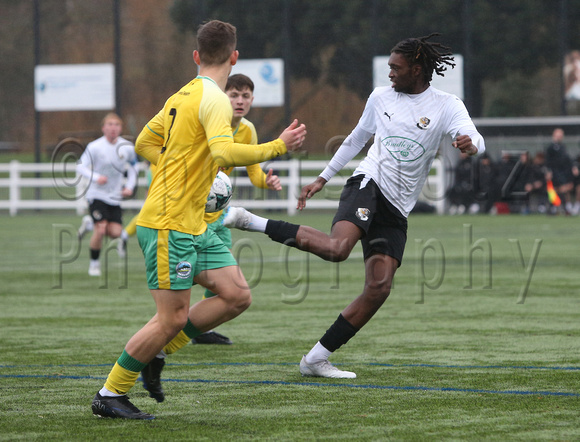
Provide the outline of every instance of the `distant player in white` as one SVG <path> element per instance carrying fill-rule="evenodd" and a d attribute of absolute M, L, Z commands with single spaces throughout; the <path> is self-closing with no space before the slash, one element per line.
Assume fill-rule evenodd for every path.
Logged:
<path fill-rule="evenodd" d="M 316 180 L 303 188 L 298 203 L 298 208 L 303 209 L 308 199 L 321 190 L 328 181 L 361 151 L 374 133 L 374 142 L 367 155 L 345 185 L 333 223 L 330 236 L 308 226 L 261 218 L 241 208 L 230 208 L 223 224 L 245 230 L 265 232 L 272 240 L 310 252 L 330 261 L 344 261 L 358 241 L 362 242 L 365 264 L 365 282 L 363 292 L 345 308 L 334 323 L 300 363 L 300 371 L 303 375 L 336 378 L 356 378 L 356 373 L 337 369 L 328 360 L 329 356 L 348 341 L 372 318 L 388 297 L 395 272 L 401 264 L 407 236 L 407 218 L 417 201 L 441 142 L 447 138 L 454 147 L 470 155 L 482 154 L 485 149 L 484 140 L 475 127 L 463 103 L 455 96 L 429 86 L 434 72 L 442 76 L 447 66 L 454 66 L 452 54 L 447 47 L 428 41 L 432 36 L 407 39 L 397 44 L 391 51 L 389 62 L 391 87 L 376 88 L 370 95 L 360 121 L 335 154 L 329 164 Z"/>
<path fill-rule="evenodd" d="M 89 184 L 85 197 L 89 203 L 89 211 L 94 223 L 93 233 L 89 243 L 90 251 L 90 258 L 89 275 L 98 277 L 101 273 L 99 259 L 103 239 L 106 235 L 113 239 L 120 237 L 122 230 L 122 214 L 120 204 L 123 198 L 131 196 L 135 187 L 137 176 L 136 156 L 133 143 L 121 137 L 122 121 L 120 117 L 112 112 L 104 117 L 102 124 L 103 136 L 88 144 L 77 166 L 77 172 L 89 180 Z"/>

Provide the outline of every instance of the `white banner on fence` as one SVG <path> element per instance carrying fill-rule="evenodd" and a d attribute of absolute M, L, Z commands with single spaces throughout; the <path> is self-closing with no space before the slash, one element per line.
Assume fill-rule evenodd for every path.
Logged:
<path fill-rule="evenodd" d="M 35 70 L 35 111 L 101 110 L 111 110 L 115 108 L 115 70 L 113 64 L 72 64 L 68 65 L 36 65 Z"/>
<path fill-rule="evenodd" d="M 254 83 L 255 88 L 254 93 L 254 97 L 253 107 L 278 107 L 284 105 L 284 61 L 281 59 L 250 59 L 248 60 L 238 60 L 236 64 L 232 68 L 231 74 L 243 74 L 249 77 Z"/>

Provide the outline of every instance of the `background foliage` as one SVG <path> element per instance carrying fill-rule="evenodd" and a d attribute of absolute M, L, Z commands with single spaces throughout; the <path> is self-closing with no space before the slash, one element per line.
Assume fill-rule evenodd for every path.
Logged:
<path fill-rule="evenodd" d="M 564 50 L 580 48 L 580 0 L 433 0 L 428 2 L 417 0 L 320 1 L 288 0 L 119 0 L 122 84 L 119 110 L 126 121 L 126 131 L 135 136 L 170 94 L 196 74 L 190 51 L 195 47 L 194 31 L 205 19 L 216 18 L 231 21 L 239 28 L 239 49 L 243 58 L 278 57 L 289 55 L 291 115 L 309 123 L 308 151 L 322 151 L 329 138 L 347 133 L 356 123 L 372 86 L 371 60 L 374 55 L 386 55 L 395 43 L 404 38 L 441 32 L 440 40 L 465 57 L 466 103 L 473 117 L 532 116 L 561 115 L 561 61 Z M 33 2 L 0 1 L 0 141 L 17 142 L 23 150 L 32 150 L 34 143 L 34 113 L 33 80 L 34 65 Z M 114 62 L 113 0 L 90 2 L 79 0 L 41 0 L 40 5 L 40 44 L 38 50 L 40 64 Z M 42 145 L 53 145 L 63 133 L 98 130 L 102 112 L 44 112 L 40 119 Z M 285 125 L 287 116 L 282 108 L 253 109 L 251 116 L 263 140 L 276 136 Z M 570 114 L 580 113 L 577 103 L 569 103 L 565 110 Z"/>
<path fill-rule="evenodd" d="M 474 117 L 482 115 L 483 105 L 482 89 L 485 81 L 498 81 L 514 75 L 535 75 L 543 69 L 559 66 L 562 49 L 580 44 L 580 29 L 575 25 L 580 17 L 580 1 L 567 1 L 567 11 L 561 12 L 561 1 L 525 0 L 436 0 L 427 2 L 419 0 L 359 1 L 346 1 L 324 0 L 313 2 L 302 0 L 271 1 L 267 0 L 228 0 L 217 2 L 193 0 L 176 0 L 172 7 L 172 18 L 180 30 L 194 30 L 200 16 L 211 18 L 219 17 L 236 24 L 242 37 L 239 50 L 249 58 L 280 56 L 284 53 L 284 36 L 283 30 L 286 7 L 290 23 L 291 66 L 290 71 L 296 77 L 314 78 L 323 77 L 332 85 L 345 84 L 366 99 L 372 80 L 371 64 L 373 55 L 387 55 L 395 43 L 405 38 L 426 35 L 437 31 L 442 34 L 441 40 L 466 57 L 469 64 L 473 99 L 469 106 Z M 516 104 L 520 97 L 512 96 L 513 110 L 522 111 Z M 562 13 L 568 24 L 567 30 L 562 28 Z M 556 75 L 554 82 L 560 81 Z"/>

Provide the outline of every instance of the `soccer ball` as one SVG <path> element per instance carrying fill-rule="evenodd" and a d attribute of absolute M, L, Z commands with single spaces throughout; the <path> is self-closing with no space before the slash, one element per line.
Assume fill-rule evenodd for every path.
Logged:
<path fill-rule="evenodd" d="M 229 177 L 223 171 L 219 171 L 215 178 L 207 198 L 207 201 L 205 207 L 205 211 L 209 213 L 217 212 L 227 207 L 232 196 L 232 185 Z"/>

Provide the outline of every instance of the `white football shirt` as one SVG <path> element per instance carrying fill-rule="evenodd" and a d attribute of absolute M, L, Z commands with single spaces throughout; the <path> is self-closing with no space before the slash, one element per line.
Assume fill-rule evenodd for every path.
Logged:
<path fill-rule="evenodd" d="M 367 155 L 352 175 L 363 174 L 376 182 L 384 196 L 406 217 L 415 205 L 442 141 L 447 137 L 450 141 L 458 135 L 469 135 L 478 149 L 478 155 L 484 152 L 485 146 L 483 139 L 475 127 L 463 102 L 457 97 L 429 86 L 422 94 L 408 94 L 396 92 L 391 86 L 377 88 L 371 93 L 357 126 L 341 146 L 326 168 L 320 175 L 327 181 L 360 151 L 371 136 L 376 135 Z"/>
<path fill-rule="evenodd" d="M 134 190 L 137 175 L 136 162 L 136 155 L 133 144 L 122 137 L 118 137 L 115 144 L 112 144 L 103 136 L 88 144 L 80 159 L 77 169 L 78 173 L 89 179 L 89 185 L 85 197 L 90 202 L 96 199 L 100 200 L 110 205 L 120 205 L 122 198 L 121 190 L 125 187 Z M 107 183 L 100 186 L 97 182 L 98 178 L 103 175 L 107 177 Z M 125 184 L 125 171 L 127 171 L 127 181 Z"/>

